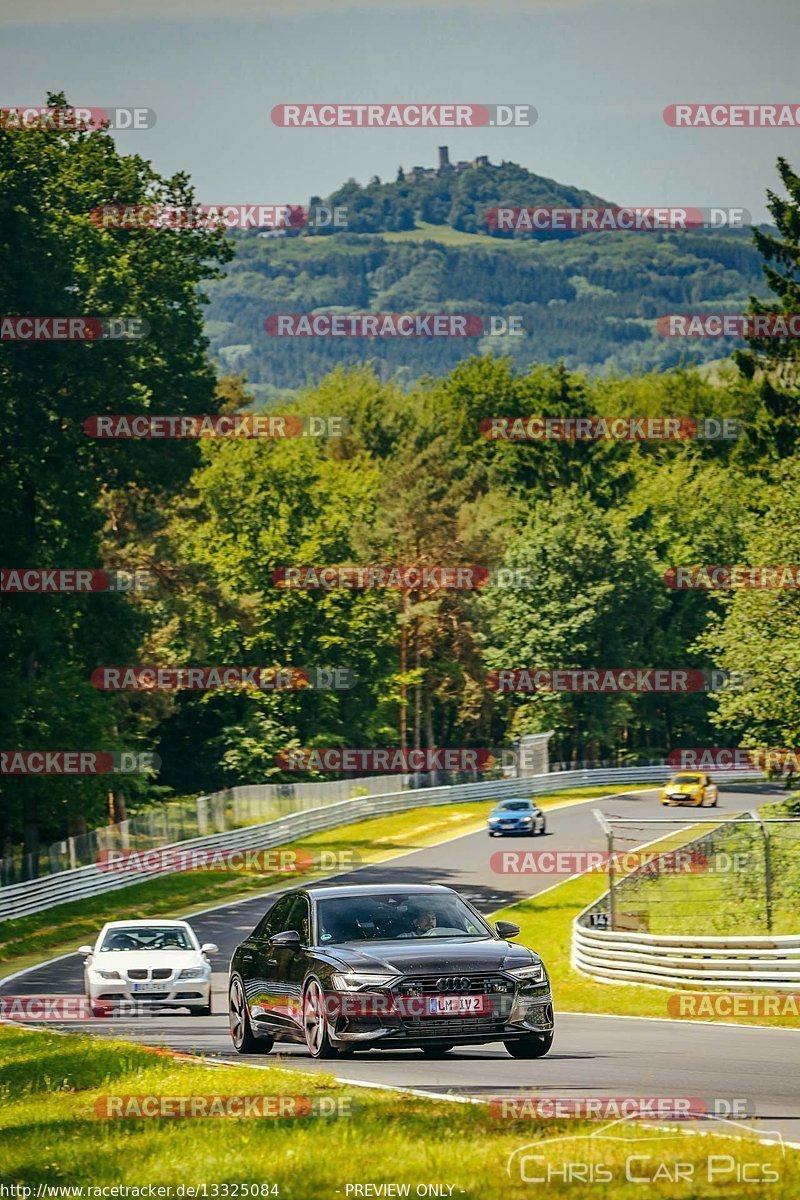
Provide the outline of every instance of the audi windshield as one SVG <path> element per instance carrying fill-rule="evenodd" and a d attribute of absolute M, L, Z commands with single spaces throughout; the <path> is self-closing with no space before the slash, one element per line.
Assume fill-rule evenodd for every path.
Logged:
<path fill-rule="evenodd" d="M 317 906 L 317 921 L 320 943 L 335 944 L 366 940 L 401 940 L 422 938 L 479 938 L 494 937 L 493 931 L 454 894 L 389 894 L 341 897 L 319 900 Z"/>

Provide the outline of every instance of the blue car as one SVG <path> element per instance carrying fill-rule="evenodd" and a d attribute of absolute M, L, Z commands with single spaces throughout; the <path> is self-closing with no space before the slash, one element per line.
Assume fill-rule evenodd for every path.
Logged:
<path fill-rule="evenodd" d="M 518 834 L 531 836 L 545 833 L 546 825 L 544 814 L 530 799 L 510 799 L 499 802 L 488 817 L 488 832 L 490 837 Z"/>

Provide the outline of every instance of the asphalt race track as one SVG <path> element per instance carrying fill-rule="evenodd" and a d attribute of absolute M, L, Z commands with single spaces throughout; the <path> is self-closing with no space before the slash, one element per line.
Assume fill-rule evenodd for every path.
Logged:
<path fill-rule="evenodd" d="M 131 1020 L 115 1019 L 63 1023 L 55 1028 L 80 1029 L 228 1060 L 281 1064 L 335 1073 L 342 1079 L 482 1098 L 534 1090 L 542 1097 L 617 1096 L 684 1096 L 723 1100 L 744 1099 L 762 1132 L 777 1131 L 788 1141 L 800 1144 L 800 1032 L 717 1024 L 559 1013 L 556 993 L 556 1038 L 550 1055 L 534 1062 L 510 1058 L 501 1043 L 455 1050 L 441 1060 L 425 1059 L 417 1050 L 361 1053 L 337 1063 L 313 1061 L 302 1046 L 284 1045 L 265 1058 L 240 1059 L 232 1050 L 227 1027 L 227 962 L 236 944 L 249 932 L 278 895 L 274 892 L 197 914 L 191 921 L 201 941 L 216 941 L 221 951 L 214 976 L 215 1014 L 208 1018 L 161 1012 Z M 443 883 L 455 887 L 485 913 L 553 886 L 565 876 L 503 876 L 490 869 L 490 856 L 500 848 L 605 850 L 605 838 L 591 809 L 619 816 L 692 818 L 694 810 L 663 809 L 654 791 L 597 799 L 548 813 L 548 835 L 535 839 L 491 839 L 482 831 L 336 877 L 338 882 Z M 0 991 L 10 995 L 82 993 L 82 959 L 76 954 L 31 969 L 0 984 Z M 765 785 L 740 785 L 720 790 L 719 813 L 746 812 L 776 797 Z M 124 892 L 109 894 L 108 919 L 117 919 Z M 636 839 L 641 844 L 667 832 L 666 828 L 650 825 Z"/>

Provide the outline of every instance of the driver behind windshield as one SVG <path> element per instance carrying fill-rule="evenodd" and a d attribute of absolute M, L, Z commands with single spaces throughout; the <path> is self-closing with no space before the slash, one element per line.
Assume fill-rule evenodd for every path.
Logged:
<path fill-rule="evenodd" d="M 414 936 L 425 936 L 435 929 L 437 922 L 435 913 L 426 909 L 418 912 L 412 915 L 412 928 Z"/>

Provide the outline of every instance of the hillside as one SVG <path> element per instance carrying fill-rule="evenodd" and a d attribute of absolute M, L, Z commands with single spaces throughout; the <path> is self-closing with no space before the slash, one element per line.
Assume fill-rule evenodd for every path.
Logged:
<path fill-rule="evenodd" d="M 708 362 L 727 354 L 731 345 L 716 339 L 686 341 L 661 337 L 655 328 L 658 316 L 672 311 L 741 310 L 751 294 L 764 295 L 760 259 L 748 231 L 545 233 L 499 234 L 487 227 L 486 212 L 497 205 L 570 207 L 610 203 L 589 192 L 556 183 L 516 165 L 479 163 L 459 170 L 416 172 L 390 184 L 374 180 L 364 188 L 351 180 L 323 202 L 347 207 L 347 231 L 264 239 L 251 232 L 233 234 L 237 251 L 224 279 L 210 285 L 207 330 L 214 353 L 225 370 L 244 371 L 261 399 L 319 377 L 336 365 L 372 359 L 388 374 L 399 372 L 406 378 L 445 373 L 467 355 L 492 349 L 511 355 L 520 366 L 563 359 L 569 367 L 592 372 L 662 369 L 683 361 Z M 264 319 L 275 312 L 384 312 L 445 311 L 478 313 L 487 327 L 490 316 L 519 317 L 524 336 L 431 339 L 341 338 L 279 338 L 266 334 Z"/>

